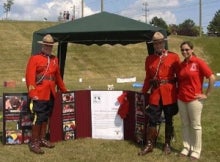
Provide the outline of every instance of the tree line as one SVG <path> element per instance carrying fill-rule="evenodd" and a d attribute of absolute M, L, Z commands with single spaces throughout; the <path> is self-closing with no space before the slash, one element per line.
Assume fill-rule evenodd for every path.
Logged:
<path fill-rule="evenodd" d="M 183 35 L 186 36 L 197 36 L 199 35 L 200 27 L 196 25 L 194 21 L 190 19 L 185 20 L 184 22 L 178 25 L 174 24 L 167 25 L 167 24 L 162 18 L 154 17 L 153 18 L 150 22 L 152 25 L 166 29 L 169 34 Z M 218 10 L 215 14 L 213 18 L 209 23 L 209 24 L 207 28 L 208 34 L 214 36 L 220 36 L 220 10 Z"/>

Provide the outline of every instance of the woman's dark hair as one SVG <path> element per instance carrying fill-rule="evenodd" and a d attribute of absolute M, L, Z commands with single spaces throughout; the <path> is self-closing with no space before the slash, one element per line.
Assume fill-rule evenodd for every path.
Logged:
<path fill-rule="evenodd" d="M 189 41 L 185 41 L 180 44 L 180 48 L 184 45 L 186 45 L 184 44 L 188 45 L 192 50 L 194 46 L 193 46 L 192 42 Z"/>
<path fill-rule="evenodd" d="M 188 45 L 192 50 L 194 48 L 193 43 L 189 41 L 185 41 L 180 44 L 180 48 L 182 48 L 183 45 Z M 195 56 L 197 55 L 193 52 L 191 53 Z"/>

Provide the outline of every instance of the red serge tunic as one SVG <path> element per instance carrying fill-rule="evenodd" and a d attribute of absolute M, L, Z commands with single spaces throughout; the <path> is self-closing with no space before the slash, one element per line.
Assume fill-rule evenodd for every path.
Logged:
<path fill-rule="evenodd" d="M 151 80 L 155 78 L 159 81 L 164 80 L 175 80 L 180 62 L 179 56 L 175 53 L 174 53 L 167 51 L 167 54 L 164 54 L 160 56 L 156 55 L 157 54 L 150 55 L 146 58 L 145 65 L 146 76 L 144 81 L 144 85 L 141 92 L 146 93 L 150 88 L 152 89 L 151 90 L 149 100 L 149 104 L 155 105 L 159 105 L 160 98 L 162 101 L 163 105 L 167 105 L 172 104 L 177 102 L 177 87 L 175 82 L 172 83 L 170 82 L 163 84 L 157 87 L 153 87 L 151 88 L 150 81 Z"/>
<path fill-rule="evenodd" d="M 56 89 L 55 91 L 56 85 L 58 85 L 58 86 L 62 92 L 66 92 L 67 90 L 64 84 L 60 75 L 60 72 L 58 63 L 58 59 L 54 56 L 53 55 L 49 56 L 45 56 L 43 53 L 39 53 L 30 57 L 26 69 L 26 84 L 28 89 L 29 97 L 32 98 L 35 96 L 40 100 L 50 100 L 50 96 L 51 92 L 55 98 Z M 45 73 L 45 76 L 40 83 L 37 84 L 37 80 L 39 81 L 42 77 Z"/>
<path fill-rule="evenodd" d="M 204 77 L 209 78 L 213 73 L 206 63 L 201 59 L 197 57 L 192 55 L 188 61 L 183 61 L 180 65 L 180 70 L 178 74 L 178 98 L 179 99 L 185 102 L 189 102 L 193 100 L 195 100 L 195 95 L 197 94 L 201 94 L 203 85 Z"/>

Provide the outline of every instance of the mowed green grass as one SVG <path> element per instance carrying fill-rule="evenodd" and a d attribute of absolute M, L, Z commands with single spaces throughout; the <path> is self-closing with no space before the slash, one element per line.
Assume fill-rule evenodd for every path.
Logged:
<path fill-rule="evenodd" d="M 68 48 L 64 79 L 69 90 L 76 90 L 87 89 L 90 87 L 95 90 L 106 90 L 108 84 L 113 84 L 116 90 L 128 90 L 139 91 L 139 88 L 133 88 L 131 83 L 116 83 L 116 77 L 136 77 L 138 82 L 143 82 L 144 76 L 144 63 L 147 52 L 145 43 L 139 43 L 139 44 L 123 46 L 119 45 L 112 46 L 108 45 L 99 46 L 95 45 L 89 46 L 74 44 L 69 44 Z M 164 124 L 162 124 L 160 134 L 157 145 L 153 153 L 142 157 L 136 156 L 141 147 L 130 141 L 123 141 L 96 139 L 87 138 L 58 142 L 54 149 L 44 149 L 47 153 L 43 155 L 37 155 L 30 153 L 27 145 L 4 145 L 0 144 L 0 161 L 17 161 L 15 162 L 32 161 L 63 162 L 82 161 L 115 162 L 120 161 L 124 162 L 143 161 L 160 161 L 158 162 L 190 161 L 186 158 L 182 159 L 177 156 L 182 147 L 181 132 L 181 127 L 179 117 L 179 113 L 174 118 L 176 137 L 176 141 L 172 143 L 173 153 L 166 157 L 161 150 L 164 139 Z M 49 22 L 32 22 L 0 21 L 0 47 L 1 51 L 0 64 L 1 69 L 0 78 L 0 95 L 4 92 L 26 92 L 25 83 L 21 80 L 24 77 L 27 60 L 31 54 L 32 35 L 34 31 L 57 24 Z M 203 134 L 203 149 L 200 161 L 209 162 L 216 162 L 220 161 L 220 121 L 219 117 L 220 111 L 220 104 L 219 100 L 220 92 L 219 88 L 215 88 L 213 92 L 205 102 L 202 118 Z M 219 65 L 220 61 L 219 50 L 220 52 L 220 38 L 206 37 L 197 38 L 193 37 L 169 36 L 169 50 L 179 53 L 179 44 L 184 40 L 190 40 L 194 43 L 196 54 L 205 59 L 216 73 L 220 71 Z M 3 86 L 3 82 L 12 80 L 16 82 L 16 88 L 7 88 Z M 2 129 L 2 122 L 1 120 L 0 133 Z M 79 82 L 79 78 L 82 78 L 82 83 Z M 56 53 L 56 48 L 53 52 Z"/>

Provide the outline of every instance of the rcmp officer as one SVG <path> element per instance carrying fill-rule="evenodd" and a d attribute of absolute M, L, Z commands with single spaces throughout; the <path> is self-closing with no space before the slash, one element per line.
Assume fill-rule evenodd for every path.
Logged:
<path fill-rule="evenodd" d="M 174 114 L 178 113 L 177 102 L 177 95 L 176 78 L 177 71 L 180 61 L 179 56 L 176 54 L 165 49 L 165 44 L 166 40 L 163 34 L 159 32 L 155 32 L 152 38 L 152 41 L 147 43 L 153 43 L 154 53 L 149 55 L 146 59 L 145 64 L 146 78 L 145 76 L 144 85 L 141 92 L 145 93 L 149 93 L 149 106 L 146 111 L 149 119 L 146 130 L 146 147 L 138 155 L 144 155 L 148 153 L 153 151 L 153 149 L 158 133 L 156 127 L 159 122 L 160 124 L 161 114 L 163 110 L 165 119 L 165 142 L 163 150 L 166 154 L 170 154 L 171 152 L 170 144 L 171 138 L 173 134 L 173 123 L 172 119 Z"/>
<path fill-rule="evenodd" d="M 53 148 L 55 145 L 51 143 L 45 138 L 48 124 L 48 120 L 53 108 L 55 94 L 57 93 L 55 89 L 57 84 L 62 93 L 67 91 L 67 90 L 62 80 L 60 73 L 57 57 L 51 54 L 53 47 L 55 44 L 53 37 L 49 34 L 47 34 L 42 41 L 38 41 L 42 46 L 41 51 L 38 53 L 30 57 L 26 68 L 26 86 L 27 84 L 29 98 L 31 99 L 33 106 L 33 113 L 34 115 L 32 127 L 32 134 L 29 146 L 30 151 L 39 154 L 43 154 L 44 152 L 41 147 Z"/>

